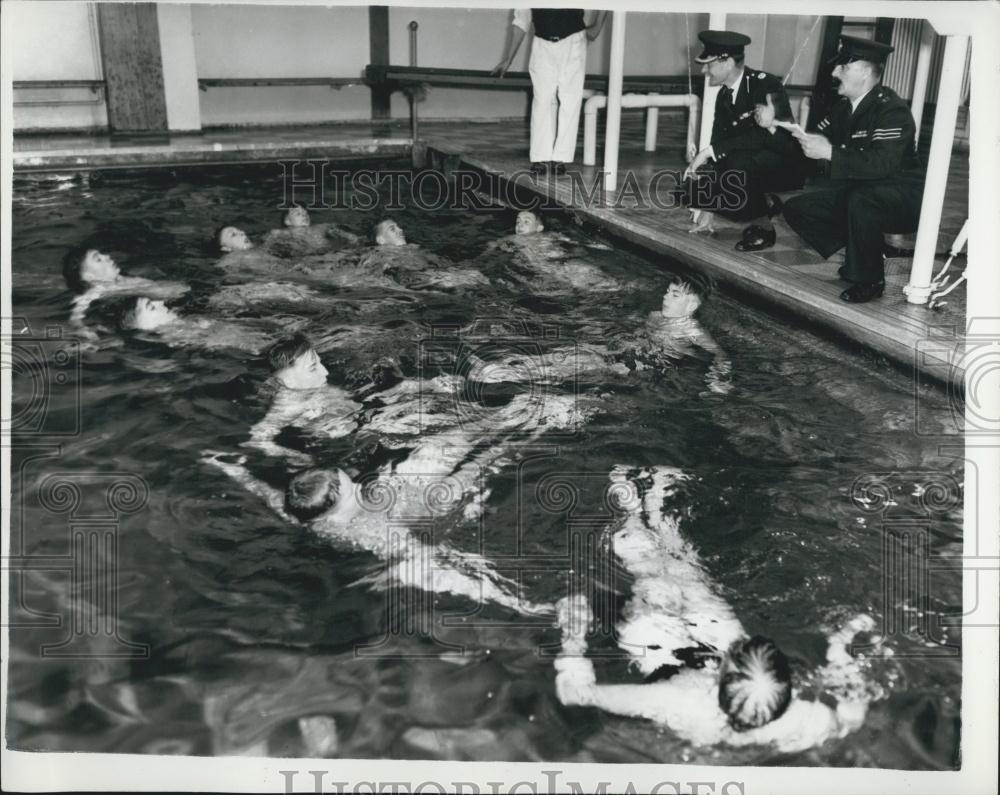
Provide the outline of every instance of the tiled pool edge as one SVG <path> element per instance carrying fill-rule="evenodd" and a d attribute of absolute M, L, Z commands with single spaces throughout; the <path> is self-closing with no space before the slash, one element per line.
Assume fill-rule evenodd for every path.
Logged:
<path fill-rule="evenodd" d="M 553 201 L 614 236 L 620 237 L 654 254 L 667 256 L 694 270 L 705 273 L 727 287 L 822 327 L 888 358 L 908 371 L 916 370 L 940 385 L 963 390 L 965 369 L 938 354 L 944 346 L 920 345 L 934 339 L 949 339 L 933 333 L 936 327 L 928 323 L 913 321 L 900 325 L 871 315 L 862 308 L 816 293 L 812 281 L 790 269 L 751 255 L 734 256 L 704 245 L 701 239 L 671 231 L 655 230 L 634 221 L 609 208 L 574 206 L 563 200 L 549 181 L 533 179 L 524 173 L 513 176 L 513 184 Z M 507 182 L 512 179 L 476 156 L 428 141 L 421 141 L 419 157 L 430 165 L 450 171 L 459 164 Z"/>
<path fill-rule="evenodd" d="M 12 160 L 14 174 L 100 169 L 182 166 L 258 162 L 286 159 L 312 159 L 343 160 L 385 156 L 408 157 L 413 149 L 409 138 L 337 138 L 281 141 L 277 143 L 235 142 L 212 141 L 209 136 L 182 143 L 125 146 L 111 149 L 105 147 L 15 151 Z"/>

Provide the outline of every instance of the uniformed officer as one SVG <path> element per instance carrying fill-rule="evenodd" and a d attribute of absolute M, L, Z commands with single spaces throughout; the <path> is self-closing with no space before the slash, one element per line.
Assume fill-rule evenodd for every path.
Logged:
<path fill-rule="evenodd" d="M 777 76 L 745 66 L 745 47 L 752 40 L 737 32 L 707 30 L 698 34 L 704 49 L 695 60 L 702 65 L 702 73 L 708 76 L 710 86 L 721 86 L 715 100 L 715 110 L 710 145 L 696 154 L 684 175 L 691 176 L 706 168 L 689 191 L 687 200 L 692 208 L 710 210 L 737 221 L 744 221 L 771 214 L 767 192 L 798 189 L 804 183 L 805 161 L 787 130 L 775 128 L 772 123 L 765 127 L 758 123 L 759 109 L 769 106 L 778 119 L 791 121 L 791 111 L 780 79 Z M 702 213 L 694 231 L 710 228 L 710 214 Z M 754 246 L 740 250 L 757 250 Z"/>
<path fill-rule="evenodd" d="M 503 57 L 492 73 L 501 77 L 505 74 L 530 27 L 534 29 L 529 68 L 533 91 L 531 118 L 530 149 L 531 169 L 537 173 L 551 171 L 557 174 L 564 174 L 566 164 L 574 160 L 585 78 L 587 42 L 595 39 L 602 29 L 608 12 L 598 11 L 590 25 L 585 24 L 584 9 L 534 9 L 520 8 L 513 11 L 512 31 Z"/>
<path fill-rule="evenodd" d="M 833 71 L 841 97 L 817 126 L 818 134 L 796 133 L 805 156 L 815 161 L 819 174 L 830 181 L 821 189 L 786 201 L 783 214 L 791 227 L 822 256 L 828 257 L 845 246 L 845 262 L 838 275 L 852 284 L 840 294 L 841 299 L 854 303 L 867 302 L 882 295 L 884 288 L 883 234 L 913 232 L 918 226 L 924 179 L 914 150 L 915 124 L 908 105 L 894 92 L 880 84 L 886 58 L 894 50 L 890 45 L 843 35 Z"/>

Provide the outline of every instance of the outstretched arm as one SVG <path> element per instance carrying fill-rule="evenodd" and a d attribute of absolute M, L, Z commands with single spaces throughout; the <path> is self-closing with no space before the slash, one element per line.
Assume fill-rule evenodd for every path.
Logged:
<path fill-rule="evenodd" d="M 562 648 L 554 663 L 556 671 L 556 692 L 561 703 L 568 706 L 592 706 L 614 714 L 648 719 L 671 726 L 683 725 L 685 716 L 703 714 L 706 710 L 705 688 L 685 686 L 686 677 L 681 676 L 648 684 L 597 685 L 592 661 L 585 656 L 586 648 L 585 636 L 590 619 L 590 611 L 586 598 L 579 596 L 562 598 L 556 605 L 557 617 L 562 630 Z"/>
<path fill-rule="evenodd" d="M 434 593 L 447 593 L 468 598 L 476 602 L 489 602 L 503 606 L 524 614 L 536 615 L 551 613 L 551 607 L 536 605 L 519 597 L 516 584 L 496 572 L 487 560 L 478 555 L 469 555 L 441 546 L 429 546 L 413 540 L 400 556 L 392 561 L 386 571 L 387 580 L 406 586 L 416 587 Z"/>
<path fill-rule="evenodd" d="M 201 460 L 205 463 L 219 469 L 249 492 L 261 498 L 276 513 L 284 519 L 291 522 L 297 521 L 284 511 L 284 498 L 282 493 L 268 484 L 252 476 L 245 466 L 246 456 L 238 455 L 234 461 L 222 461 L 220 456 L 232 454 L 217 451 L 205 450 Z"/>

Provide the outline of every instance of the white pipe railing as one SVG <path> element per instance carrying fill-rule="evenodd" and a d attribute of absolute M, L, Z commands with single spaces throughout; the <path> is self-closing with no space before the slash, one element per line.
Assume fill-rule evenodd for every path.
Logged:
<path fill-rule="evenodd" d="M 702 105 L 701 124 L 698 149 L 704 149 L 710 144 L 712 127 L 714 122 L 715 101 L 720 87 L 713 87 L 709 85 L 709 79 L 707 74 L 704 78 L 704 87 Z M 709 13 L 709 30 L 725 30 L 727 15 L 724 13 Z"/>
<path fill-rule="evenodd" d="M 625 30 L 626 12 L 613 10 L 609 68 L 604 158 L 604 183 L 606 192 L 610 193 L 616 190 L 619 153 L 622 91 L 624 70 Z"/>
<path fill-rule="evenodd" d="M 903 290 L 909 303 L 926 304 L 932 289 L 931 280 L 957 120 L 966 56 L 969 40 L 967 36 L 948 35 L 946 41 L 938 90 L 933 132 L 914 254 L 909 283 Z"/>
<path fill-rule="evenodd" d="M 916 127 L 914 145 L 916 146 L 919 139 L 932 57 L 935 33 L 929 23 L 923 22 L 916 66 L 911 104 L 911 111 Z"/>
<path fill-rule="evenodd" d="M 696 139 L 700 105 L 700 99 L 694 94 L 680 95 L 638 94 L 623 94 L 620 104 L 622 108 L 647 108 L 649 114 L 661 107 L 688 107 L 687 144 L 693 144 Z M 583 165 L 596 165 L 597 131 L 597 122 L 598 110 L 607 106 L 608 98 L 603 95 L 596 94 L 589 97 L 584 104 L 584 128 Z M 655 151 L 657 130 L 657 117 L 647 115 L 645 151 Z"/>

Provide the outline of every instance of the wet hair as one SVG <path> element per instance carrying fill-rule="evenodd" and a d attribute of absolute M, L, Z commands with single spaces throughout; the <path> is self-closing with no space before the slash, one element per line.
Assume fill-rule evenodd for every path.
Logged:
<path fill-rule="evenodd" d="M 684 292 L 697 298 L 699 307 L 704 303 L 707 297 L 707 286 L 698 280 L 686 277 L 678 276 L 674 276 L 667 285 L 667 290 L 674 285 L 678 285 Z"/>
<path fill-rule="evenodd" d="M 323 469 L 310 469 L 296 474 L 286 486 L 284 505 L 287 512 L 301 521 L 306 522 L 316 518 L 335 506 L 339 498 L 339 477 L 335 471 Z"/>
<path fill-rule="evenodd" d="M 89 251 L 100 249 L 92 245 L 74 247 L 67 251 L 63 258 L 62 265 L 63 275 L 68 287 L 76 293 L 82 293 L 86 291 L 88 283 L 83 280 L 81 273 L 83 261 Z"/>
<path fill-rule="evenodd" d="M 136 326 L 138 311 L 138 303 L 139 299 L 135 299 L 119 313 L 118 322 L 119 329 L 127 330 L 134 329 Z"/>
<path fill-rule="evenodd" d="M 786 711 L 791 699 L 791 672 L 788 660 L 772 640 L 759 636 L 735 642 L 721 664 L 719 676 L 719 705 L 726 714 L 732 727 L 737 730 L 758 728 L 780 717 Z"/>
<path fill-rule="evenodd" d="M 312 349 L 312 345 L 308 338 L 302 333 L 297 333 L 280 340 L 270 347 L 266 353 L 267 360 L 274 373 L 289 366 L 297 359 Z"/>

